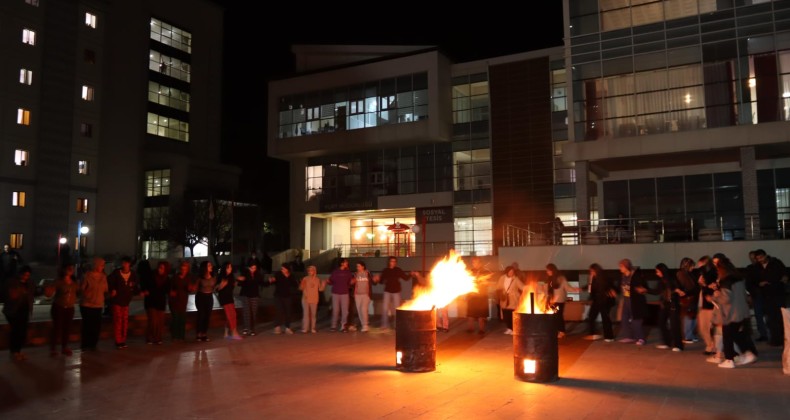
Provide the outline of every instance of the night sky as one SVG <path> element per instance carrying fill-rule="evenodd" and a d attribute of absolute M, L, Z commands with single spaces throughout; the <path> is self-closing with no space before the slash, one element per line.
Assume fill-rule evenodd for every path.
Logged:
<path fill-rule="evenodd" d="M 435 45 L 454 62 L 462 62 L 562 45 L 562 2 L 558 0 L 540 1 L 543 12 L 524 13 L 513 8 L 523 8 L 516 3 L 492 9 L 490 3 L 478 3 L 493 10 L 473 10 L 459 2 L 452 5 L 452 10 L 433 11 L 420 7 L 423 3 L 382 2 L 374 3 L 327 2 L 317 6 L 307 3 L 283 3 L 297 6 L 293 13 L 283 13 L 281 6 L 269 12 L 259 10 L 265 4 L 243 0 L 213 0 L 225 7 L 224 123 L 223 156 L 226 162 L 240 166 L 243 170 L 241 189 L 256 192 L 249 198 L 262 200 L 269 220 L 287 231 L 288 171 L 286 162 L 266 157 L 266 122 L 267 82 L 293 74 L 293 57 L 290 51 L 292 44 L 364 44 Z"/>

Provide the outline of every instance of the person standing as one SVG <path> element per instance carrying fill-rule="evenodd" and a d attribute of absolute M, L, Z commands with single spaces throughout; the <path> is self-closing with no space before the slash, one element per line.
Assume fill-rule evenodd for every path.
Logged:
<path fill-rule="evenodd" d="M 364 262 L 361 261 L 356 263 L 356 271 L 351 283 L 354 287 L 354 300 L 356 307 L 358 316 L 361 323 L 361 332 L 369 332 L 369 306 L 371 301 L 372 291 L 372 277 Z"/>
<path fill-rule="evenodd" d="M 588 328 L 589 334 L 586 338 L 589 340 L 597 340 L 602 338 L 607 342 L 612 342 L 614 339 L 611 317 L 611 309 L 616 304 L 617 289 L 599 264 L 594 263 L 589 266 L 589 276 L 588 287 L 589 297 L 591 301 L 588 317 Z M 596 334 L 596 324 L 599 314 L 602 321 L 603 335 Z"/>
<path fill-rule="evenodd" d="M 724 360 L 717 366 L 723 368 L 733 368 L 737 365 L 743 365 L 755 362 L 757 358 L 757 351 L 754 343 L 748 333 L 744 324 L 749 321 L 749 309 L 746 297 L 746 289 L 745 282 L 736 269 L 726 257 L 715 262 L 719 280 L 712 294 L 707 298 L 718 306 L 722 316 L 722 333 Z M 740 357 L 736 358 L 735 343 L 741 353 Z"/>
<path fill-rule="evenodd" d="M 650 293 L 659 295 L 660 306 L 658 320 L 659 327 L 662 335 L 662 344 L 655 346 L 660 349 L 672 349 L 672 351 L 678 352 L 683 350 L 681 315 L 681 307 L 680 303 L 681 295 L 684 293 L 677 281 L 676 277 L 672 276 L 667 265 L 663 263 L 660 263 L 655 266 L 655 272 L 659 280 L 658 288 Z"/>
<path fill-rule="evenodd" d="M 402 289 L 401 280 L 408 280 L 412 277 L 397 266 L 397 258 L 393 257 L 388 257 L 388 265 L 379 275 L 380 282 L 384 283 L 384 289 L 383 298 L 381 328 L 388 329 L 390 325 L 390 311 L 394 318 L 396 309 L 401 305 L 401 293 Z"/>
<path fill-rule="evenodd" d="M 211 262 L 207 261 L 203 261 L 200 265 L 196 288 L 195 303 L 197 311 L 196 334 L 197 341 L 208 342 L 212 340 L 207 336 L 211 313 L 214 305 L 214 289 L 217 282 L 216 277 L 212 274 L 213 266 Z"/>
<path fill-rule="evenodd" d="M 121 261 L 121 267 L 116 269 L 107 277 L 112 317 L 115 344 L 117 349 L 123 349 L 128 347 L 126 341 L 128 332 L 129 312 L 129 306 L 133 296 L 140 293 L 140 285 L 136 274 L 131 268 L 131 258 L 127 257 L 123 257 Z"/>
<path fill-rule="evenodd" d="M 518 307 L 520 297 L 525 284 L 516 276 L 515 267 L 509 266 L 505 268 L 504 274 L 499 279 L 496 288 L 498 296 L 502 319 L 504 320 L 506 327 L 504 334 L 513 335 L 513 319 L 512 314 Z"/>
<path fill-rule="evenodd" d="M 746 278 L 745 278 L 747 290 L 751 299 L 751 302 L 754 313 L 758 335 L 757 341 L 768 341 L 768 332 L 765 321 L 765 304 L 760 285 L 760 277 L 763 269 L 762 265 L 757 261 L 756 251 L 749 251 L 748 256 L 750 263 L 745 269 Z"/>
<path fill-rule="evenodd" d="M 676 281 L 680 289 L 678 293 L 680 297 L 680 306 L 683 325 L 683 343 L 690 344 L 699 341 L 696 337 L 697 325 L 697 316 L 699 292 L 699 288 L 695 279 L 694 266 L 695 264 L 693 259 L 685 257 L 680 260 L 679 268 L 676 273 Z"/>
<path fill-rule="evenodd" d="M 274 333 L 279 334 L 283 333 L 288 334 L 294 334 L 290 328 L 290 324 L 292 315 L 292 309 L 293 291 L 297 286 L 290 269 L 287 263 L 283 263 L 279 271 L 275 275 L 270 277 L 270 282 L 274 284 L 275 288 L 274 294 L 275 306 L 275 326 Z"/>
<path fill-rule="evenodd" d="M 234 296 L 234 290 L 236 283 L 234 273 L 234 269 L 230 261 L 226 261 L 222 265 L 218 275 L 216 288 L 217 292 L 217 296 L 220 306 L 223 308 L 226 320 L 226 324 L 224 336 L 224 339 L 241 340 L 242 336 L 238 333 L 237 326 L 237 315 Z"/>
<path fill-rule="evenodd" d="M 144 304 L 148 320 L 146 336 L 147 344 L 154 344 L 161 345 L 163 341 L 164 323 L 164 319 L 170 285 L 170 264 L 166 261 L 160 261 L 157 265 L 156 271 L 150 276 L 148 281 L 142 284 L 144 299 Z"/>
<path fill-rule="evenodd" d="M 620 342 L 625 343 L 630 343 L 634 342 L 640 346 L 645 344 L 645 337 L 643 327 L 643 320 L 647 313 L 647 307 L 646 294 L 648 290 L 640 269 L 638 267 L 634 267 L 629 259 L 622 259 L 619 264 L 619 268 L 621 275 L 620 285 L 623 298 L 623 305 L 620 334 Z"/>
<path fill-rule="evenodd" d="M 93 260 L 93 265 L 90 271 L 86 272 L 80 286 L 82 298 L 80 305 L 80 312 L 82 320 L 81 347 L 83 351 L 96 351 L 101 329 L 101 320 L 105 302 L 105 296 L 109 293 L 107 278 L 105 271 L 105 259 L 96 256 Z"/>
<path fill-rule="evenodd" d="M 50 339 L 50 353 L 52 357 L 57 356 L 56 346 L 59 339 L 61 346 L 61 353 L 66 356 L 72 356 L 72 351 L 69 347 L 69 336 L 71 323 L 74 317 L 75 310 L 74 307 L 79 288 L 74 278 L 74 265 L 70 263 L 66 263 L 61 268 L 59 272 L 58 277 L 52 286 L 53 299 L 51 307 L 52 328 Z"/>
<path fill-rule="evenodd" d="M 18 265 L 21 263 L 21 258 L 16 250 L 12 249 L 9 244 L 4 244 L 2 253 L 0 253 L 0 302 L 5 302 L 5 294 L 7 290 L 7 282 L 11 281 L 16 275 Z"/>
<path fill-rule="evenodd" d="M 302 292 L 302 301 L 303 315 L 301 332 L 304 333 L 310 332 L 317 333 L 316 326 L 317 308 L 319 300 L 319 293 L 325 291 L 326 282 L 321 280 L 317 275 L 317 270 L 315 266 L 311 265 L 307 267 L 307 275 L 301 279 L 299 288 Z"/>
<path fill-rule="evenodd" d="M 171 276 L 169 287 L 170 329 L 171 336 L 174 341 L 181 341 L 185 340 L 186 326 L 186 316 L 189 294 L 195 291 L 193 275 L 190 272 L 190 265 L 188 261 L 182 261 L 179 266 L 179 271 Z"/>
<path fill-rule="evenodd" d="M 559 270 L 555 264 L 551 263 L 546 266 L 546 272 L 548 277 L 547 286 L 547 292 L 549 304 L 557 309 L 555 313 L 558 331 L 558 338 L 563 338 L 566 334 L 564 315 L 564 308 L 567 298 L 567 293 L 579 293 L 580 289 L 572 287 L 568 282 L 566 277 Z"/>
<path fill-rule="evenodd" d="M 467 295 L 467 332 L 472 334 L 475 330 L 475 324 L 477 324 L 478 334 L 485 335 L 486 323 L 489 314 L 488 299 L 488 287 L 492 273 L 483 267 L 480 257 L 474 256 L 471 260 L 471 273 L 475 278 L 476 291 L 472 292 Z"/>
<path fill-rule="evenodd" d="M 787 282 L 787 277 L 786 268 L 782 261 L 774 257 L 768 256 L 764 250 L 760 249 L 755 250 L 756 258 L 762 269 L 760 275 L 758 286 L 764 302 L 765 308 L 766 325 L 768 330 L 769 335 L 768 345 L 780 347 L 784 345 L 784 331 L 781 310 L 785 305 L 785 285 Z"/>
<path fill-rule="evenodd" d="M 242 301 L 243 309 L 243 317 L 244 327 L 242 331 L 242 335 L 256 336 L 255 328 L 257 321 L 258 306 L 260 299 L 260 288 L 264 286 L 264 277 L 260 270 L 260 266 L 256 259 L 251 258 L 243 274 L 237 278 L 240 285 L 240 297 Z"/>
<path fill-rule="evenodd" d="M 698 331 L 706 346 L 705 350 L 703 354 L 711 356 L 710 358 L 711 362 L 719 363 L 723 361 L 719 355 L 720 346 L 715 339 L 716 335 L 712 333 L 715 326 L 713 320 L 714 305 L 708 297 L 712 296 L 714 287 L 717 280 L 717 271 L 714 266 L 710 256 L 706 255 L 699 258 L 697 262 L 698 283 L 700 292 L 697 320 Z"/>
<path fill-rule="evenodd" d="M 347 258 L 341 258 L 339 267 L 332 272 L 326 283 L 332 286 L 332 309 L 331 326 L 330 331 L 337 331 L 338 323 L 338 318 L 340 318 L 340 326 L 342 332 L 348 332 L 345 326 L 348 320 L 349 302 L 349 292 L 352 280 L 354 276 L 349 269 L 349 262 Z"/>
<path fill-rule="evenodd" d="M 22 266 L 14 277 L 9 280 L 6 289 L 6 301 L 3 307 L 3 313 L 9 325 L 9 336 L 8 340 L 10 355 L 13 360 L 19 361 L 23 361 L 27 359 L 26 355 L 21 351 L 27 339 L 27 334 L 29 322 L 33 309 L 33 301 L 35 293 L 35 285 L 31 279 L 31 270 L 29 266 Z"/>

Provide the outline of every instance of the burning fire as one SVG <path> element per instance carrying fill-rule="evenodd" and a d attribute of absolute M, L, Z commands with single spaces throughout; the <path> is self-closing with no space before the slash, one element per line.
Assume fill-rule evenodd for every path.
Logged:
<path fill-rule="evenodd" d="M 461 257 L 451 250 L 448 256 L 438 262 L 431 271 L 424 287 L 414 288 L 414 298 L 400 306 L 399 309 L 410 310 L 430 310 L 435 307 L 442 308 L 446 306 L 459 296 L 477 291 L 474 276 L 466 270 L 466 266 Z"/>
<path fill-rule="evenodd" d="M 550 306 L 549 297 L 546 292 L 545 287 L 539 287 L 537 281 L 534 279 L 527 279 L 527 284 L 524 288 L 521 295 L 519 305 L 516 311 L 517 313 L 538 314 L 551 314 L 555 313 L 555 309 Z"/>

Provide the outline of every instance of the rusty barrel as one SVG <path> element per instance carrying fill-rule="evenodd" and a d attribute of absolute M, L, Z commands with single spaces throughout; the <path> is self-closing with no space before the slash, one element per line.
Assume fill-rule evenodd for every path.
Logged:
<path fill-rule="evenodd" d="M 517 379 L 529 382 L 550 382 L 558 380 L 558 332 L 556 318 L 557 314 L 530 314 L 513 312 L 513 321 L 514 372 Z"/>
<path fill-rule="evenodd" d="M 396 368 L 401 371 L 412 372 L 427 372 L 435 370 L 436 362 L 436 313 L 435 309 L 427 310 L 416 310 L 396 309 Z"/>

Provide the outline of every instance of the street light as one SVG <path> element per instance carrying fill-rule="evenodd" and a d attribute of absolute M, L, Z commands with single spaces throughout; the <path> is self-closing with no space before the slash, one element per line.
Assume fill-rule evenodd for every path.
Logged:
<path fill-rule="evenodd" d="M 90 230 L 87 226 L 83 226 L 83 220 L 78 221 L 77 230 L 76 245 L 75 249 L 76 263 L 75 272 L 78 278 L 79 278 L 81 263 L 81 239 L 82 235 L 88 234 Z"/>
<path fill-rule="evenodd" d="M 57 262 L 58 269 L 61 265 L 61 252 L 62 248 L 67 242 L 67 238 L 65 237 L 60 233 L 58 235 Z"/>

